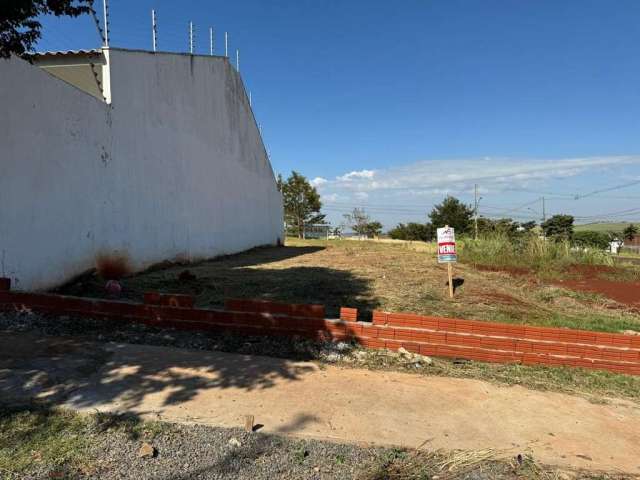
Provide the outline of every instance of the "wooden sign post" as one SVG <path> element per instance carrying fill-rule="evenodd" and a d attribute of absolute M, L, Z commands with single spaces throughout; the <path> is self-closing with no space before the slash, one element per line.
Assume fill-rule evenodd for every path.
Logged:
<path fill-rule="evenodd" d="M 453 276 L 453 271 L 452 264 L 457 261 L 457 257 L 455 241 L 455 230 L 447 225 L 443 228 L 438 228 L 437 231 L 438 255 L 438 263 L 447 263 L 449 295 L 452 299 L 454 295 Z"/>

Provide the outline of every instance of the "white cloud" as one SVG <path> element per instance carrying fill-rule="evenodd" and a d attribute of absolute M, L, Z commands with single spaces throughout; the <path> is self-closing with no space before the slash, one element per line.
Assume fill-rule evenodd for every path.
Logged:
<path fill-rule="evenodd" d="M 370 170 L 363 170 L 359 171 L 352 171 L 348 173 L 341 176 L 337 177 L 337 180 L 347 182 L 358 179 L 370 179 L 374 177 L 376 171 Z"/>
<path fill-rule="evenodd" d="M 640 164 L 640 156 L 625 156 L 623 157 L 595 157 L 548 160 L 501 158 L 485 158 L 474 160 L 438 160 L 422 161 L 402 166 L 381 170 L 369 170 L 353 171 L 337 177 L 334 181 L 322 182 L 326 192 L 350 193 L 378 191 L 392 196 L 398 192 L 420 196 L 467 191 L 477 182 L 485 191 L 502 192 L 526 187 L 533 183 L 539 184 L 549 180 L 572 177 L 585 173 L 630 164 Z"/>
<path fill-rule="evenodd" d="M 372 192 L 376 193 L 377 204 L 411 203 L 411 199 L 421 202 L 449 195 L 468 194 L 473 191 L 474 184 L 478 184 L 482 194 L 499 195 L 529 189 L 533 190 L 542 189 L 556 181 L 554 192 L 567 195 L 578 194 L 557 182 L 573 177 L 607 171 L 613 172 L 626 165 L 640 165 L 640 156 L 568 158 L 552 160 L 506 158 L 482 158 L 467 160 L 434 160 L 422 161 L 381 170 L 368 170 L 352 171 L 339 176 L 334 180 L 322 179 L 323 198 L 327 201 L 339 201 L 344 202 L 365 200 Z"/>
<path fill-rule="evenodd" d="M 322 177 L 317 177 L 310 181 L 310 182 L 312 186 L 317 187 L 318 187 L 327 183 L 329 181 L 328 180 Z"/>
<path fill-rule="evenodd" d="M 600 209 L 607 211 L 607 201 L 595 196 L 589 197 L 592 201 L 576 202 L 574 196 L 612 185 L 618 185 L 639 178 L 640 155 L 630 156 L 620 156 L 548 159 L 528 159 L 487 157 L 461 160 L 437 160 L 421 161 L 385 169 L 351 171 L 322 183 L 322 199 L 326 204 L 330 222 L 339 222 L 342 214 L 357 206 L 362 206 L 373 216 L 387 226 L 391 226 L 400 221 L 423 221 L 427 212 L 446 195 L 453 195 L 466 202 L 473 201 L 474 184 L 478 184 L 478 189 L 483 199 L 480 212 L 487 215 L 535 218 L 541 215 L 539 206 L 534 205 L 527 209 L 513 209 L 526 202 L 535 201 L 536 197 L 547 196 L 547 212 L 568 213 L 576 215 L 585 215 Z"/>
<path fill-rule="evenodd" d="M 324 202 L 335 202 L 339 200 L 340 200 L 340 196 L 338 194 L 332 193 L 334 194 L 323 195 L 321 196 L 321 200 Z"/>

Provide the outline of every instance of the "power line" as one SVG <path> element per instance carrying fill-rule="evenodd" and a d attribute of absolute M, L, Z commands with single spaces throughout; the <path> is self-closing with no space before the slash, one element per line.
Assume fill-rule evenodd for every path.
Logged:
<path fill-rule="evenodd" d="M 627 183 L 592 191 L 585 194 L 575 196 L 574 199 L 577 200 L 587 197 L 610 191 L 621 189 L 640 184 L 640 179 L 635 181 Z"/>

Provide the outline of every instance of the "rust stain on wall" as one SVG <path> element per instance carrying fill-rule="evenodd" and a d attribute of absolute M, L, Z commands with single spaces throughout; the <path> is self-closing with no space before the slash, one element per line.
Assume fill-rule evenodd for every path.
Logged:
<path fill-rule="evenodd" d="M 125 276 L 133 271 L 129 257 L 126 253 L 117 253 L 101 253 L 96 256 L 96 271 L 104 280 L 118 280 Z"/>

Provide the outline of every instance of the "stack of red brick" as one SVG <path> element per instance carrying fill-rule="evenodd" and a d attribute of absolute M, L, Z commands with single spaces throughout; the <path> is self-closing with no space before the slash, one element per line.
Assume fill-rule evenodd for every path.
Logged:
<path fill-rule="evenodd" d="M 108 300 L 103 300 L 10 291 L 10 282 L 0 278 L 0 309 L 27 309 L 60 315 L 73 315 L 106 318 L 115 321 L 133 321 L 161 327 L 197 330 L 231 331 L 239 334 L 258 335 L 295 335 L 320 340 L 354 340 L 367 347 L 395 349 L 402 347 L 409 351 L 425 355 L 503 363 L 559 365 L 600 369 L 623 373 L 640 375 L 640 336 L 505 324 L 417 315 L 373 312 L 373 323 L 357 321 L 358 313 L 356 309 L 342 307 L 339 320 L 325 320 L 325 310 L 323 305 L 295 305 L 259 300 L 227 300 L 224 310 L 194 308 L 194 298 L 187 295 L 169 295 L 152 292 L 145 295 L 143 304 Z"/>

